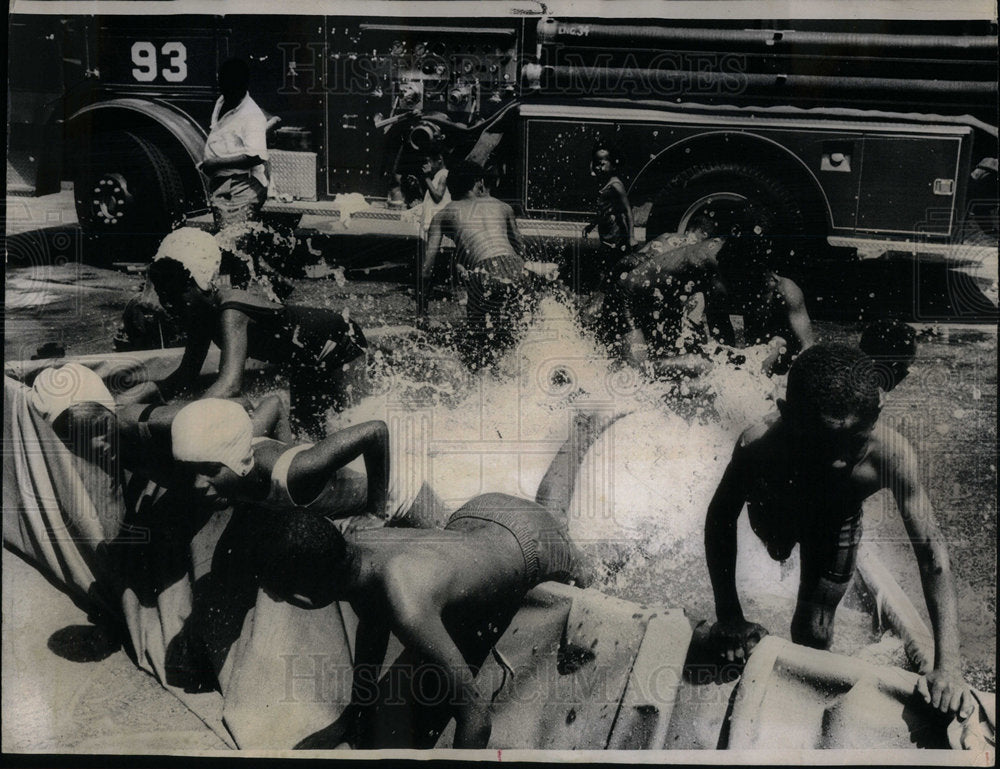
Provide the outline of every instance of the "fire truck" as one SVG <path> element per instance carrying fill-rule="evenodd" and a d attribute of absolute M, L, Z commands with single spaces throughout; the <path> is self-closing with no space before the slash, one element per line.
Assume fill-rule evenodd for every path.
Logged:
<path fill-rule="evenodd" d="M 251 95 L 269 116 L 270 213 L 333 215 L 349 193 L 364 195 L 371 216 L 393 217 L 419 194 L 412 179 L 428 146 L 444 146 L 447 156 L 474 158 L 490 170 L 494 194 L 510 202 L 524 219 L 569 223 L 584 221 L 594 208 L 595 188 L 588 163 L 596 140 L 613 143 L 638 226 L 649 236 L 683 230 L 698 213 L 721 216 L 749 202 L 770 213 L 783 234 L 825 242 L 918 241 L 926 245 L 953 243 L 973 218 L 996 227 L 997 29 L 993 12 L 968 13 L 968 5 L 907 4 L 928 19 L 879 18 L 890 4 L 873 4 L 868 18 L 830 19 L 831 3 L 795 3 L 800 19 L 739 18 L 745 3 L 643 3 L 647 18 L 612 18 L 613 6 L 525 2 L 462 4 L 459 18 L 452 3 L 368 2 L 365 17 L 316 13 L 316 5 L 290 5 L 271 15 L 240 13 L 240 3 L 226 3 L 225 14 L 138 12 L 143 3 L 85 3 L 75 15 L 71 3 L 16 2 L 10 15 L 8 188 L 45 195 L 71 180 L 80 226 L 114 252 L 160 236 L 186 217 L 207 210 L 205 180 L 198 170 L 215 100 L 217 66 L 228 57 L 243 57 L 251 63 Z M 180 1 L 167 10 L 192 10 Z"/>

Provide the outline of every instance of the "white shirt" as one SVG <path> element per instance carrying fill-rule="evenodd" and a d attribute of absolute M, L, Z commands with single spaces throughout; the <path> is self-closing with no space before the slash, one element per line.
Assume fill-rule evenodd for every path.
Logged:
<path fill-rule="evenodd" d="M 237 155 L 256 156 L 267 162 L 266 130 L 267 120 L 259 106 L 247 94 L 236 107 L 220 115 L 224 99 L 221 95 L 215 105 L 211 119 L 211 127 L 204 151 L 204 159 L 209 159 Z M 266 188 L 268 184 L 265 163 L 260 163 L 249 169 L 249 173 Z M 229 176 L 245 173 L 245 170 L 228 168 L 217 170 L 212 174 L 213 178 Z"/>

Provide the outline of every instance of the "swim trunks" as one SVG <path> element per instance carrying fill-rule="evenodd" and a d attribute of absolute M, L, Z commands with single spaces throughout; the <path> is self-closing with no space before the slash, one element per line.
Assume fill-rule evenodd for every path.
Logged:
<path fill-rule="evenodd" d="M 823 505 L 831 512 L 809 514 L 806 506 L 787 499 L 778 499 L 776 494 L 769 491 L 766 483 L 761 478 L 756 484 L 747 506 L 751 528 L 766 545 L 770 556 L 775 560 L 783 561 L 787 559 L 796 543 L 800 545 L 801 564 L 803 581 L 821 576 L 833 582 L 842 584 L 852 578 L 857 558 L 857 551 L 863 533 L 861 505 L 855 502 Z M 851 511 L 846 515 L 832 513 L 837 508 Z"/>
<path fill-rule="evenodd" d="M 522 321 L 529 305 L 530 299 L 523 261 L 513 254 L 504 254 L 481 261 L 468 271 L 466 282 L 468 290 L 467 311 L 469 337 L 467 341 L 469 360 L 477 365 L 488 366 L 497 356 L 517 343 Z"/>
<path fill-rule="evenodd" d="M 215 293 L 218 312 L 233 308 L 250 318 L 247 330 L 248 355 L 252 358 L 276 364 L 289 381 L 291 422 L 294 428 L 316 438 L 325 437 L 325 415 L 328 410 L 342 411 L 356 394 L 345 390 L 344 380 L 353 377 L 360 383 L 365 373 L 365 355 L 368 344 L 359 325 L 335 310 L 273 302 L 253 291 L 237 289 L 221 289 Z M 357 369 L 349 375 L 348 368 Z"/>
<path fill-rule="evenodd" d="M 565 582 L 575 578 L 579 562 L 578 553 L 568 537 L 568 533 L 545 508 L 534 502 L 506 494 L 491 493 L 475 497 L 452 514 L 445 528 L 454 529 L 461 520 L 477 520 L 495 524 L 507 530 L 518 542 L 524 561 L 524 585 L 527 590 L 542 582 L 551 580 Z"/>

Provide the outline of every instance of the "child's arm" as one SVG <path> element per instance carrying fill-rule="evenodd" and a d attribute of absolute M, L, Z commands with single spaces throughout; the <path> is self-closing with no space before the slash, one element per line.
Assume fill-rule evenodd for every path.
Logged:
<path fill-rule="evenodd" d="M 417 316 L 426 316 L 428 309 L 427 305 L 430 291 L 433 285 L 434 270 L 436 261 L 441 248 L 445 211 L 440 211 L 432 220 L 428 232 L 425 257 L 421 266 L 416 288 L 417 310 Z"/>
<path fill-rule="evenodd" d="M 705 527 L 705 539 L 706 559 L 715 599 L 717 621 L 711 630 L 711 637 L 728 661 L 744 660 L 756 644 L 768 632 L 763 627 L 746 620 L 743 614 L 735 582 L 737 546 L 737 521 L 746 500 L 745 478 L 747 470 L 746 439 L 744 434 L 738 443 L 708 508 Z"/>
<path fill-rule="evenodd" d="M 222 332 L 219 374 L 215 381 L 201 397 L 231 398 L 240 394 L 248 355 L 248 337 L 249 317 L 238 309 L 228 308 L 222 311 L 220 321 Z"/>
<path fill-rule="evenodd" d="M 295 456 L 289 468 L 288 481 L 289 493 L 293 499 L 316 499 L 336 471 L 360 455 L 364 457 L 368 485 L 366 511 L 380 515 L 384 510 L 388 489 L 389 455 L 388 428 L 384 422 L 375 420 L 356 425 L 337 432 Z"/>
<path fill-rule="evenodd" d="M 629 247 L 637 245 L 634 233 L 634 221 L 631 206 L 624 185 L 620 180 L 616 180 L 614 188 L 618 196 L 618 206 L 622 222 L 622 226 L 627 234 Z"/>
<path fill-rule="evenodd" d="M 508 205 L 506 208 L 505 214 L 507 221 L 508 237 L 517 254 L 525 259 L 526 253 L 525 240 L 517 224 L 513 209 Z"/>
<path fill-rule="evenodd" d="M 392 629 L 402 643 L 440 670 L 448 686 L 447 699 L 453 705 L 456 722 L 454 748 L 485 748 L 491 732 L 489 705 L 480 695 L 476 687 L 474 674 L 445 627 L 441 619 L 441 607 L 429 598 L 414 596 L 413 583 L 420 582 L 419 567 L 407 568 L 407 564 L 401 563 L 387 579 L 386 589 L 393 618 Z"/>
<path fill-rule="evenodd" d="M 800 287 L 789 279 L 781 278 L 779 284 L 780 289 L 788 311 L 788 322 L 790 328 L 797 338 L 799 352 L 803 351 L 815 343 L 815 337 L 804 299 L 804 295 Z"/>
<path fill-rule="evenodd" d="M 187 390 L 196 382 L 207 355 L 211 341 L 207 334 L 189 338 L 178 368 L 164 379 L 155 384 L 165 401 Z"/>
<path fill-rule="evenodd" d="M 281 399 L 276 395 L 271 395 L 264 398 L 253 407 L 251 415 L 253 426 L 253 436 L 258 437 L 270 437 L 286 443 L 291 443 L 294 439 L 290 426 L 287 412 Z"/>
<path fill-rule="evenodd" d="M 333 749 L 345 742 L 357 749 L 363 721 L 368 711 L 378 703 L 378 680 L 388 645 L 389 631 L 387 625 L 361 616 L 356 634 L 351 697 L 349 704 L 335 721 L 296 744 L 294 749 Z"/>
<path fill-rule="evenodd" d="M 885 484 L 892 489 L 918 562 L 922 585 L 934 632 L 935 644 L 934 668 L 920 681 L 919 690 L 926 702 L 946 714 L 967 717 L 975 707 L 974 699 L 961 673 L 960 649 L 956 592 L 946 546 L 936 521 L 930 501 L 919 480 L 916 455 L 907 442 L 895 432 L 886 430 L 884 439 L 887 443 L 882 465 L 887 470 Z"/>

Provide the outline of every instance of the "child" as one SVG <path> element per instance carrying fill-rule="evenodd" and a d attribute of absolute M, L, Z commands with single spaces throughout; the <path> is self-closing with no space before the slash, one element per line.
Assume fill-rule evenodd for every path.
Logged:
<path fill-rule="evenodd" d="M 707 335 L 704 329 L 704 293 L 717 269 L 716 255 L 725 242 L 708 236 L 714 229 L 713 223 L 699 220 L 683 235 L 666 233 L 648 242 L 640 249 L 618 260 L 613 269 L 611 288 L 605 307 L 606 314 L 617 314 L 626 360 L 639 366 L 648 359 L 648 346 L 643 324 L 637 317 L 640 306 L 647 306 L 646 316 L 654 318 L 666 352 L 696 352 Z"/>
<path fill-rule="evenodd" d="M 236 397 L 242 392 L 245 364 L 249 357 L 275 364 L 290 381 L 291 420 L 297 430 L 318 438 L 324 435 L 327 409 L 341 411 L 363 392 L 367 378 L 367 342 L 358 324 L 332 309 L 282 304 L 254 289 L 243 290 L 225 286 L 219 275 L 222 255 L 213 236 L 191 228 L 181 228 L 165 237 L 149 270 L 150 279 L 164 308 L 178 319 L 189 337 L 179 367 L 161 382 L 146 382 L 120 395 L 120 402 L 166 400 L 196 385 L 210 345 L 215 342 L 221 351 L 219 375 L 201 397 Z"/>
<path fill-rule="evenodd" d="M 305 443 L 294 445 L 264 437 L 254 438 L 254 427 L 249 415 L 234 402 L 217 399 L 203 399 L 188 404 L 178 412 L 171 425 L 172 454 L 179 466 L 178 475 L 209 507 L 226 507 L 233 501 L 256 503 L 272 509 L 312 508 L 337 519 L 363 512 L 382 515 L 387 499 L 389 456 L 387 426 L 381 421 L 370 421 L 341 430 L 315 444 Z M 344 467 L 359 456 L 364 458 L 366 481 Z"/>
<path fill-rule="evenodd" d="M 100 377 L 90 369 L 80 364 L 71 362 L 57 368 L 47 368 L 38 373 L 33 382 L 29 398 L 32 406 L 52 428 L 56 435 L 73 454 L 112 473 L 118 454 L 115 400 Z"/>
<path fill-rule="evenodd" d="M 433 149 L 425 156 L 422 168 L 423 182 L 426 190 L 423 202 L 421 220 L 421 239 L 425 250 L 430 225 L 435 215 L 452 200 L 446 184 L 448 170 L 444 164 L 442 153 L 439 149 Z"/>
<path fill-rule="evenodd" d="M 887 393 L 893 389 L 908 375 L 910 367 L 916 358 L 916 332 L 908 324 L 896 319 L 881 319 L 868 324 L 862 333 L 859 344 L 860 348 L 874 360 L 878 369 L 881 389 Z"/>
<path fill-rule="evenodd" d="M 299 515 L 279 521 L 276 534 L 269 539 L 262 579 L 268 590 L 310 606 L 346 599 L 359 617 L 351 703 L 338 720 L 299 743 L 298 748 L 334 747 L 346 740 L 354 746 L 383 747 L 389 738 L 366 734 L 381 706 L 391 704 L 371 695 L 385 656 L 390 631 L 407 647 L 397 669 L 441 678 L 431 684 L 443 694 L 431 705 L 444 704 L 443 718 L 432 719 L 422 707 L 415 710 L 405 736 L 419 746 L 432 746 L 451 714 L 457 719 L 454 748 L 485 748 L 491 732 L 489 704 L 477 691 L 475 677 L 487 654 L 509 625 L 525 594 L 540 582 L 555 580 L 585 585 L 590 577 L 584 557 L 567 536 L 566 506 L 583 456 L 612 420 L 577 419 L 571 438 L 562 446 L 538 490 L 536 502 L 501 494 L 484 494 L 469 501 L 452 515 L 444 530 L 384 529 L 343 538 L 321 518 Z"/>
<path fill-rule="evenodd" d="M 746 502 L 752 527 L 775 560 L 786 560 L 795 544 L 799 543 L 801 571 L 798 599 L 791 625 L 793 642 L 827 650 L 832 642 L 835 612 L 852 576 L 861 535 L 862 501 L 884 487 L 892 490 L 918 562 L 935 638 L 935 665 L 919 685 L 925 701 L 945 714 L 967 717 L 973 710 L 973 699 L 961 675 L 956 595 L 945 542 L 936 524 L 930 502 L 921 485 L 914 451 L 902 437 L 879 423 L 880 397 L 872 361 L 860 350 L 840 344 L 819 344 L 801 353 L 790 369 L 785 400 L 778 400 L 778 414 L 743 432 L 708 509 L 705 527 L 706 558 L 714 592 L 717 620 L 710 635 L 728 661 L 744 660 L 767 630 L 744 618 L 735 584 L 736 522 Z"/>
<path fill-rule="evenodd" d="M 433 283 L 436 262 L 441 252 L 442 239 L 447 236 L 456 243 L 458 263 L 466 270 L 468 331 L 467 349 L 470 364 L 474 367 L 491 365 L 501 353 L 516 343 L 518 331 L 530 298 L 528 281 L 524 265 L 525 242 L 510 206 L 488 194 L 483 167 L 467 159 L 454 162 L 447 180 L 452 199 L 432 220 L 428 238 L 428 245 L 417 287 L 417 313 L 421 318 L 427 315 L 428 296 Z"/>
<path fill-rule="evenodd" d="M 602 250 L 606 260 L 605 269 L 630 251 L 636 243 L 634 236 L 634 225 L 631 208 L 624 184 L 617 176 L 618 156 L 611 146 L 602 142 L 597 142 L 592 152 L 591 171 L 601 185 L 598 194 L 597 211 L 592 221 L 584 227 L 583 233 L 584 237 L 597 228 Z"/>

